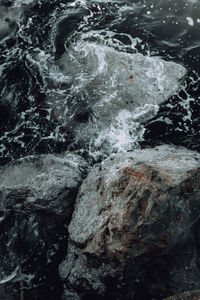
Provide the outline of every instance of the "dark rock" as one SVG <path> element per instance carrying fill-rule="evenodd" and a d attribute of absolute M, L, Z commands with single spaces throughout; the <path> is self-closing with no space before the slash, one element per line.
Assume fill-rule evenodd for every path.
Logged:
<path fill-rule="evenodd" d="M 200 298 L 200 290 L 196 290 L 194 291 L 189 291 L 176 295 L 169 297 L 168 297 L 162 300 L 199 300 Z"/>
<path fill-rule="evenodd" d="M 0 295 L 2 299 L 17 299 L 16 293 L 24 292 L 26 299 L 59 299 L 61 291 L 61 284 L 59 283 L 57 270 L 64 254 L 64 250 L 67 246 L 68 235 L 67 228 L 70 221 L 78 189 L 83 179 L 86 168 L 85 162 L 78 156 L 66 152 L 65 156 L 59 156 L 51 155 L 35 157 L 27 157 L 14 162 L 0 168 L 0 176 L 1 180 L 0 191 L 0 258 L 1 262 L 0 271 Z M 8 296 L 6 289 L 10 291 L 10 298 Z"/>
<path fill-rule="evenodd" d="M 90 295 L 94 294 L 102 299 L 132 299 L 136 300 L 147 299 L 158 299 L 187 290 L 200 288 L 200 281 L 199 268 L 197 262 L 198 251 L 196 247 L 197 234 L 195 230 L 198 225 L 200 206 L 199 198 L 200 192 L 200 154 L 184 149 L 179 149 L 168 146 L 162 146 L 152 149 L 139 150 L 129 153 L 113 155 L 94 168 L 82 184 L 78 195 L 72 220 L 69 226 L 69 234 L 70 240 L 67 257 L 60 266 L 60 275 L 66 286 L 65 294 L 76 295 L 77 299 L 90 299 Z M 67 295 L 63 299 L 69 299 Z"/>

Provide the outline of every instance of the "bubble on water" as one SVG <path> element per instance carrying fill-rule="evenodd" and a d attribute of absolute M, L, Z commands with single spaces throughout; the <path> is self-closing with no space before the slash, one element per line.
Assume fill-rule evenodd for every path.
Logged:
<path fill-rule="evenodd" d="M 187 20 L 189 25 L 192 26 L 194 25 L 194 22 L 192 18 L 191 17 L 187 17 L 186 20 Z"/>

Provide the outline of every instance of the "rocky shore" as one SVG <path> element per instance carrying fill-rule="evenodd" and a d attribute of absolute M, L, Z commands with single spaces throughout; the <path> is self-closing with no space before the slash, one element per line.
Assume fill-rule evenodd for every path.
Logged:
<path fill-rule="evenodd" d="M 144 123 L 156 114 L 160 105 L 181 91 L 187 72 L 186 68 L 174 62 L 166 61 L 159 57 L 139 54 L 133 42 L 130 53 L 109 42 L 116 40 L 115 34 L 109 31 L 107 43 L 103 43 L 99 35 L 96 40 L 84 30 L 82 35 L 70 45 L 66 44 L 66 28 L 74 18 L 73 14 L 66 20 L 60 16 L 58 8 L 53 27 L 51 19 L 46 32 L 40 27 L 41 39 L 48 34 L 51 27 L 55 34 L 52 38 L 53 44 L 44 44 L 42 49 L 38 48 L 38 38 L 34 33 L 39 20 L 33 18 L 34 3 L 28 0 L 28 7 L 23 1 L 6 3 L 0 0 L 0 41 L 7 37 L 12 38 L 19 30 L 21 43 L 26 35 L 25 49 L 30 42 L 32 50 L 31 27 L 34 31 L 32 36 L 37 42 L 37 51 L 23 54 L 25 72 L 21 65 L 15 69 L 9 68 L 9 73 L 19 73 L 17 89 L 13 84 L 14 76 L 7 81 L 9 96 L 3 94 L 0 106 L 2 113 L 1 125 L 6 130 L 1 143 L 0 172 L 0 300 L 88 300 L 92 299 L 111 300 L 163 300 L 200 299 L 200 153 L 169 145 L 162 145 L 155 148 L 135 149 L 144 133 Z M 42 112 L 38 113 L 38 109 L 32 101 L 36 96 L 38 73 L 29 79 L 32 90 L 27 82 L 27 94 L 21 81 L 26 80 L 34 67 L 39 69 L 43 75 L 42 93 L 37 97 Z M 43 154 L 52 141 L 62 146 L 61 150 L 62 154 Z M 31 101 L 26 103 L 26 114 L 23 111 L 22 103 L 29 93 Z M 55 57 L 45 52 L 47 45 L 50 49 L 55 48 Z M 13 124 L 9 134 L 7 126 L 12 118 Z M 41 124 L 40 134 L 37 130 L 39 120 L 46 121 Z M 62 54 L 57 52 L 56 48 L 63 44 Z M 69 127 L 72 141 L 67 141 Z M 34 110 L 36 114 L 31 123 L 30 117 Z M 42 10 L 39 2 L 35 10 Z M 18 53 L 24 53 L 23 47 Z M 3 82 L 2 91 L 6 90 Z M 13 66 L 13 59 L 9 65 Z"/>
<path fill-rule="evenodd" d="M 163 145 L 158 147 L 123 153 L 113 154 L 105 160 L 88 170 L 86 162 L 80 157 L 68 152 L 61 156 L 51 155 L 43 155 L 36 158 L 27 157 L 0 168 L 1 180 L 0 194 L 1 198 L 1 217 L 0 248 L 1 264 L 0 293 L 1 299 L 11 300 L 18 299 L 60 299 L 64 300 L 75 299 L 146 299 L 163 299 L 172 295 L 178 295 L 168 299 L 183 299 L 177 294 L 200 289 L 199 263 L 200 259 L 199 213 L 200 209 L 200 153 L 167 145 Z M 197 291 L 184 294 L 186 300 L 189 293 L 196 295 Z"/>

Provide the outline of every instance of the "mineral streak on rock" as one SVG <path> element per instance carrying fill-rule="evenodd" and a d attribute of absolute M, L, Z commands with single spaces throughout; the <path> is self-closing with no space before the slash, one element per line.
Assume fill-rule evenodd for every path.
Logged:
<path fill-rule="evenodd" d="M 200 290 L 195 290 L 193 291 L 187 291 L 183 293 L 176 295 L 168 297 L 162 300 L 200 300 Z"/>
<path fill-rule="evenodd" d="M 100 167 L 94 168 L 82 185 L 76 202 L 75 211 L 69 227 L 70 238 L 79 245 L 84 246 L 84 252 L 96 255 L 103 255 L 123 261 L 131 257 L 136 257 L 145 253 L 157 251 L 161 252 L 171 247 L 183 233 L 196 222 L 199 215 L 200 204 L 198 200 L 199 194 L 199 185 L 200 175 L 198 167 L 200 155 L 180 149 L 176 151 L 173 147 L 163 147 L 155 149 L 137 150 L 131 153 L 127 153 L 123 155 L 114 155 L 103 162 Z"/>
<path fill-rule="evenodd" d="M 199 255 L 195 245 L 195 238 L 192 232 L 194 225 L 199 228 L 198 222 L 200 206 L 199 198 L 200 192 L 200 171 L 199 167 L 200 155 L 196 152 L 170 146 L 160 146 L 153 149 L 136 150 L 125 154 L 117 154 L 111 156 L 99 165 L 93 168 L 82 184 L 78 194 L 72 219 L 68 229 L 70 241 L 68 245 L 68 253 L 65 260 L 60 264 L 60 275 L 66 284 L 65 299 L 69 299 L 67 295 L 73 295 L 86 300 L 89 294 L 101 295 L 100 299 L 133 299 L 137 300 L 144 299 L 161 299 L 171 294 L 175 291 L 179 292 L 192 288 L 199 288 L 198 282 L 199 278 L 198 265 L 193 259 Z"/>

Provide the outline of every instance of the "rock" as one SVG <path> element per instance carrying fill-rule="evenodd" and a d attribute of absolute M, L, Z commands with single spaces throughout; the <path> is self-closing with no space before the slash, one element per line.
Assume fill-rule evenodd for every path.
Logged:
<path fill-rule="evenodd" d="M 175 286 L 177 293 L 191 288 L 191 281 L 196 284 L 195 288 L 200 287 L 198 264 L 193 261 L 198 252 L 194 242 L 197 235 L 193 232 L 193 228 L 198 224 L 200 205 L 199 199 L 200 191 L 200 154 L 183 148 L 177 148 L 169 146 L 161 146 L 153 149 L 138 150 L 122 154 L 113 155 L 94 168 L 82 184 L 77 198 L 72 220 L 68 228 L 70 240 L 67 257 L 60 266 L 60 274 L 70 292 L 78 291 L 80 298 L 87 299 L 91 293 L 95 293 L 104 299 L 140 299 L 160 299 L 174 293 Z M 178 282 L 183 278 L 183 283 Z"/>
<path fill-rule="evenodd" d="M 35 299 L 38 292 L 42 298 L 58 299 L 61 286 L 58 280 L 57 267 L 62 260 L 63 250 L 67 245 L 67 227 L 70 221 L 77 192 L 85 174 L 86 164 L 79 156 L 67 153 L 63 156 L 59 155 L 45 155 L 36 157 L 32 156 L 26 157 L 4 166 L 0 168 L 0 225 L 0 258 L 1 262 L 0 271 L 0 296 L 6 289 L 18 291 L 24 287 L 25 299 Z M 31 292 L 26 290 L 35 287 Z"/>
<path fill-rule="evenodd" d="M 78 43 L 70 47 L 58 62 L 61 71 L 65 76 L 65 80 L 69 86 L 72 86 L 71 93 L 76 93 L 76 97 L 80 98 L 80 105 L 82 105 L 84 100 L 90 99 L 90 104 L 86 103 L 85 107 L 89 105 L 95 115 L 106 124 L 110 124 L 110 121 L 118 115 L 121 110 L 126 110 L 130 112 L 134 112 L 136 108 L 149 104 L 157 105 L 166 100 L 180 90 L 182 81 L 187 73 L 186 69 L 177 63 L 166 61 L 158 57 L 151 57 L 140 54 L 131 54 L 117 51 L 111 47 L 95 43 L 84 41 L 79 41 Z M 67 108 L 69 108 L 63 99 L 59 99 L 55 102 L 54 96 L 52 103 L 56 118 L 65 118 L 62 113 L 72 115 Z M 72 109 L 80 111 L 77 107 L 78 101 L 74 107 L 72 104 Z M 70 104 L 73 103 L 70 97 Z M 59 106 L 61 110 L 58 112 Z"/>
<path fill-rule="evenodd" d="M 64 54 L 58 61 L 58 67 L 50 72 L 53 73 L 60 71 L 59 77 L 57 73 L 49 84 L 49 92 L 46 102 L 52 113 L 53 118 L 73 129 L 76 146 L 76 150 L 81 144 L 84 149 L 87 148 L 90 154 L 97 161 L 105 158 L 113 153 L 132 150 L 138 147 L 138 143 L 142 138 L 144 131 L 143 123 L 155 116 L 161 103 L 180 91 L 187 71 L 183 66 L 176 63 L 164 60 L 158 57 L 151 57 L 136 53 L 127 53 L 118 51 L 111 47 L 95 42 L 88 41 L 85 35 L 76 43 L 70 46 Z M 63 93 L 55 92 L 57 87 L 61 85 L 61 80 L 69 92 L 64 98 Z"/>
<path fill-rule="evenodd" d="M 118 258 L 123 261 L 127 256 L 134 257 L 139 256 L 145 253 L 171 246 L 183 232 L 193 224 L 198 217 L 199 211 L 198 212 L 199 205 L 192 192 L 198 193 L 198 182 L 190 182 L 190 177 L 198 176 L 192 173 L 189 175 L 187 172 L 199 166 L 199 162 L 192 156 L 185 154 L 185 150 L 181 150 L 177 153 L 171 148 L 161 147 L 153 150 L 136 150 L 135 152 L 111 157 L 101 164 L 101 172 L 99 168 L 94 168 L 85 181 L 81 188 L 77 199 L 72 221 L 69 226 L 70 238 L 77 243 L 82 245 L 87 242 L 84 252 L 100 255 L 106 252 L 107 256 Z M 167 214 L 167 219 L 163 219 L 163 213 Z M 118 239 L 123 234 L 123 241 Z M 106 239 L 102 238 L 106 235 Z M 200 158 L 198 154 L 195 155 Z M 186 198 L 183 197 L 187 194 Z"/>
<path fill-rule="evenodd" d="M 12 6 L 12 2 L 10 1 L 0 1 L 0 40 L 6 36 L 9 35 L 9 37 L 12 33 L 12 35 L 16 32 L 17 26 L 17 24 L 20 20 L 20 12 L 18 8 L 14 6 Z"/>
<path fill-rule="evenodd" d="M 178 295 L 168 297 L 162 300 L 199 300 L 200 298 L 200 290 L 196 290 L 194 291 L 189 291 L 182 293 Z"/>

